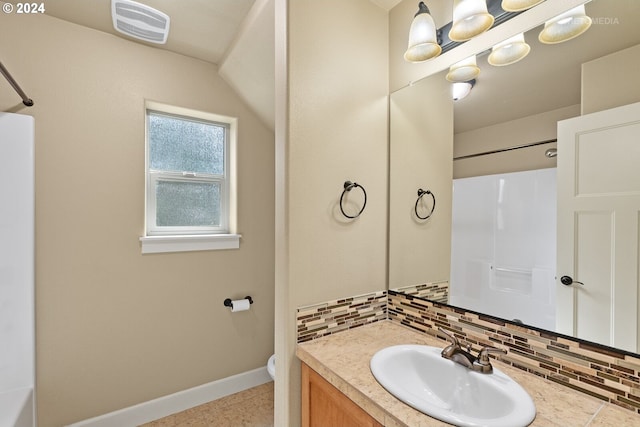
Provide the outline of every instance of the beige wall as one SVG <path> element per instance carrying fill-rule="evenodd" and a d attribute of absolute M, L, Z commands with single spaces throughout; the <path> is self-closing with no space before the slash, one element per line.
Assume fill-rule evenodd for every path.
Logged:
<path fill-rule="evenodd" d="M 454 157 L 464 156 L 481 152 L 499 149 L 556 138 L 558 121 L 631 103 L 640 101 L 640 86 L 631 83 L 640 72 L 640 44 L 583 64 L 582 69 L 582 82 L 581 103 L 567 107 L 471 131 L 456 134 L 454 140 Z M 473 176 L 529 170 L 556 166 L 556 160 L 545 158 L 544 153 L 548 148 L 556 147 L 554 144 L 545 145 L 479 157 L 454 161 L 454 178 L 461 178 Z"/>
<path fill-rule="evenodd" d="M 295 308 L 301 305 L 377 290 L 384 286 L 384 200 L 386 196 L 382 179 L 386 171 L 385 135 L 386 113 L 383 107 L 385 60 L 389 66 L 389 88 L 395 91 L 429 74 L 433 67 L 403 63 L 408 28 L 418 2 L 405 0 L 390 12 L 387 26 L 384 13 L 363 0 L 327 0 L 322 2 L 277 0 L 276 12 L 277 30 L 276 42 L 282 51 L 276 62 L 280 69 L 278 94 L 282 98 L 276 126 L 278 176 L 277 261 L 276 342 L 278 351 L 276 391 L 276 426 L 297 426 L 300 420 L 300 389 L 299 366 L 293 354 L 295 347 Z M 366 186 L 370 199 L 363 216 L 352 222 L 342 220 L 336 208 L 344 179 L 356 180 Z M 547 2 L 503 26 L 504 32 L 519 33 L 533 22 L 541 22 L 556 15 L 565 2 Z M 498 31 L 481 38 L 487 41 L 485 48 L 505 38 Z M 388 57 L 378 51 L 388 42 Z M 577 115 L 575 108 L 562 114 Z"/>
<path fill-rule="evenodd" d="M 300 377 L 299 364 L 295 358 L 295 309 L 303 305 L 385 289 L 386 285 L 387 159 L 388 74 L 387 69 L 388 47 L 387 13 L 367 0 L 327 0 L 323 1 L 289 1 L 288 125 L 283 131 L 288 137 L 282 161 L 287 164 L 286 194 L 282 204 L 287 223 L 279 242 L 286 250 L 277 263 L 288 266 L 276 278 L 276 285 L 283 288 L 287 314 L 276 326 L 282 345 L 278 354 L 283 359 L 277 367 L 287 368 L 276 380 L 276 425 L 297 426 L 300 421 Z M 357 220 L 348 220 L 340 215 L 338 204 L 345 180 L 356 181 L 365 187 L 368 197 L 366 209 Z"/>
<path fill-rule="evenodd" d="M 274 254 L 274 150 L 273 135 L 222 81 L 212 65 L 40 15 L 22 16 L 1 14 L 0 19 L 0 58 L 36 104 L 32 109 L 20 108 L 20 100 L 3 79 L 0 83 L 0 110 L 34 115 L 36 126 L 36 246 L 37 400 L 40 427 L 60 426 L 263 366 L 273 350 Z M 138 238 L 144 231 L 144 103 L 147 99 L 239 118 L 238 166 L 239 196 L 239 231 L 243 236 L 240 250 L 141 255 Z M 255 301 L 250 312 L 232 314 L 222 305 L 223 299 L 242 297 L 250 293 Z"/>
<path fill-rule="evenodd" d="M 640 87 L 637 83 L 637 79 L 640 74 L 640 44 L 583 64 L 582 69 L 582 114 L 587 114 L 629 104 L 640 101 Z"/>
<path fill-rule="evenodd" d="M 290 3 L 290 52 L 289 205 L 290 280 L 297 305 L 310 304 L 334 298 L 383 289 L 385 285 L 387 168 L 387 26 L 386 13 L 366 0 L 332 0 L 320 2 L 304 1 Z M 368 197 L 366 209 L 359 218 L 350 221 L 341 215 L 338 204 L 345 180 L 356 181 L 365 187 Z"/>
<path fill-rule="evenodd" d="M 436 281 L 449 280 L 450 270 L 452 203 L 453 104 L 449 84 L 441 73 L 392 94 L 390 101 L 390 177 L 389 214 L 389 287 L 394 288 Z M 419 220 L 414 212 L 418 188 L 431 191 L 435 195 L 436 205 L 432 216 L 426 220 Z M 432 198 L 428 195 L 423 195 L 428 207 L 432 206 Z M 423 217 L 429 213 L 423 208 L 417 212 Z"/>
<path fill-rule="evenodd" d="M 470 131 L 454 134 L 454 157 L 466 156 L 488 151 L 503 149 L 516 146 L 555 139 L 557 135 L 557 121 L 579 116 L 580 112 L 580 105 L 574 105 Z M 544 154 L 547 149 L 557 147 L 553 143 L 483 156 L 465 159 L 455 160 L 453 168 L 453 177 L 458 178 L 548 168 L 556 166 L 556 158 L 547 158 Z"/>

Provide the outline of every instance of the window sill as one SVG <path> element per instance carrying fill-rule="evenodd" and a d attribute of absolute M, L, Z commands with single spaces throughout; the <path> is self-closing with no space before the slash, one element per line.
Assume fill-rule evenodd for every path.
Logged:
<path fill-rule="evenodd" d="M 237 234 L 220 234 L 216 235 L 183 235 L 161 236 L 144 236 L 140 238 L 142 254 L 159 253 L 194 251 L 217 250 L 238 249 L 241 235 Z"/>

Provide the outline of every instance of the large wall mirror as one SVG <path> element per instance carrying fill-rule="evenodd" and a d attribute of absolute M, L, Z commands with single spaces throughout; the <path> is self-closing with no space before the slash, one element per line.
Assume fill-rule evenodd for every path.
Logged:
<path fill-rule="evenodd" d="M 543 189 L 555 186 L 561 163 L 556 155 L 556 123 L 590 112 L 583 95 L 585 91 L 598 98 L 597 88 L 583 87 L 592 83 L 583 76 L 583 66 L 617 52 L 627 50 L 636 56 L 634 68 L 640 63 L 640 27 L 640 3 L 636 0 L 593 0 L 586 3 L 586 14 L 592 18 L 592 25 L 585 33 L 567 42 L 549 45 L 540 43 L 538 39 L 543 23 L 525 32 L 525 39 L 532 49 L 526 58 L 510 66 L 496 67 L 487 64 L 488 52 L 478 52 L 477 63 L 481 71 L 469 96 L 454 103 L 449 96 L 450 84 L 444 78 L 446 70 L 391 94 L 389 288 L 543 329 L 547 329 L 637 353 L 637 349 L 586 333 L 570 333 L 558 326 L 557 314 L 567 310 L 556 301 L 556 288 L 581 286 L 580 292 L 595 301 L 606 298 L 575 282 L 568 287 L 559 280 L 565 272 L 556 271 L 556 255 L 556 241 L 549 247 L 524 253 L 530 259 L 546 259 L 546 268 L 542 273 L 512 262 L 502 266 L 486 262 L 464 267 L 463 279 L 456 275 L 456 246 L 455 235 L 464 232 L 450 209 L 458 194 L 467 191 L 457 184 L 469 179 L 514 176 L 527 172 L 542 175 L 522 190 L 517 190 L 517 206 L 496 221 L 520 222 L 534 238 L 556 239 L 555 233 L 546 233 L 540 224 L 531 225 L 534 207 L 544 204 L 551 217 L 546 229 L 556 229 L 556 187 L 548 198 Z M 400 192 L 411 192 L 415 202 L 419 188 L 433 191 L 437 201 L 433 216 L 424 222 L 415 217 L 414 207 Z M 493 210 L 489 205 L 496 194 L 486 197 L 471 187 L 472 196 L 465 210 L 479 218 L 483 210 Z M 435 148 L 438 155 L 447 155 L 447 144 L 451 144 L 452 163 L 438 163 L 428 158 L 429 149 L 419 148 L 419 139 Z M 417 170 L 433 170 L 432 181 L 406 183 L 413 167 Z M 524 307 L 541 294 L 547 309 L 512 310 L 520 304 Z M 493 240 L 509 240 L 513 246 L 529 247 L 532 243 L 517 235 L 503 236 Z M 431 212 L 431 199 L 429 194 L 417 204 L 418 214 Z M 547 290 L 536 289 L 540 274 L 550 276 L 553 285 Z M 612 321 L 601 327 L 620 331 L 629 326 Z M 636 289 L 632 295 L 634 311 L 640 306 L 640 292 Z M 483 292 L 478 283 L 485 279 L 492 292 Z M 640 342 L 640 333 L 634 325 L 632 342 Z M 636 267 L 630 274 L 637 288 L 639 274 Z M 619 79 L 628 72 L 617 75 L 615 69 L 608 78 Z M 598 176 L 598 169 L 580 172 Z M 638 82 L 630 78 L 629 87 L 638 87 Z M 629 232 L 639 234 L 637 224 Z M 491 185 L 495 189 L 501 185 L 499 180 Z M 449 230 L 453 230 L 454 242 L 450 240 Z M 590 306 L 594 319 L 600 319 Z M 407 120 L 412 113 L 418 120 Z M 634 257 L 640 258 L 637 246 Z M 418 138 L 418 132 L 428 132 Z M 414 144 L 406 144 L 413 137 Z"/>

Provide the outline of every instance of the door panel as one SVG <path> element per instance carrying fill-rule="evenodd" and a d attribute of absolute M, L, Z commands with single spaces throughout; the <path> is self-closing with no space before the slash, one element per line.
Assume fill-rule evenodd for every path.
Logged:
<path fill-rule="evenodd" d="M 583 278 L 589 278 L 587 285 L 582 285 L 575 291 L 575 333 L 581 338 L 596 342 L 606 343 L 610 341 L 612 322 L 612 287 L 610 286 L 612 271 L 611 259 L 615 257 L 613 249 L 613 242 L 615 238 L 615 226 L 614 215 L 610 212 L 585 212 L 576 212 L 575 225 L 576 232 L 575 265 L 574 272 L 576 280 Z M 592 260 L 599 260 L 595 264 Z"/>
<path fill-rule="evenodd" d="M 640 102 L 563 121 L 558 123 L 558 236 L 557 331 L 584 339 L 636 352 L 638 348 L 639 323 L 637 314 L 639 293 L 638 270 L 640 263 L 639 247 L 640 187 Z M 565 274 L 584 284 L 562 285 L 559 279 Z"/>
<path fill-rule="evenodd" d="M 585 131 L 577 135 L 575 148 L 576 154 L 577 177 L 576 182 L 576 194 L 580 196 L 631 193 L 640 194 L 640 183 L 637 179 L 637 171 L 640 164 L 640 146 L 637 135 L 640 135 L 640 123 L 631 123 Z"/>

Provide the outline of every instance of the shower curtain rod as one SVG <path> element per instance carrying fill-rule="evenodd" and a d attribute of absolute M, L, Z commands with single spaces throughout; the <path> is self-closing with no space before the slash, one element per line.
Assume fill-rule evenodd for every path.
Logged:
<path fill-rule="evenodd" d="M 548 140 L 531 143 L 494 150 L 482 152 L 474 154 L 461 156 L 452 158 L 455 160 L 459 160 L 473 158 L 493 154 L 515 150 L 519 149 L 532 147 L 557 142 L 557 138 Z"/>
<path fill-rule="evenodd" d="M 34 105 L 34 103 L 25 93 L 11 75 L 0 61 L 0 72 L 2 73 L 9 83 L 22 99 L 24 105 L 30 107 Z"/>

